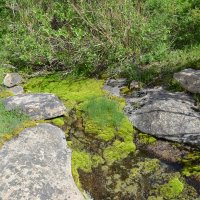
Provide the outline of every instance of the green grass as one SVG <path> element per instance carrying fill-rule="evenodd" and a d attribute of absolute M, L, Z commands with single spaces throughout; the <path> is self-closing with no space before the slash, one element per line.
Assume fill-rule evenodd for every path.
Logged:
<path fill-rule="evenodd" d="M 123 112 L 121 110 L 118 103 L 105 97 L 100 97 L 96 98 L 92 98 L 83 106 L 83 110 L 86 112 L 90 119 L 91 119 L 96 123 L 101 126 L 111 126 L 118 127 L 120 126 L 123 119 L 125 117 Z"/>
<path fill-rule="evenodd" d="M 0 102 L 0 137 L 4 137 L 7 134 L 12 132 L 17 128 L 24 122 L 28 120 L 28 117 L 25 115 L 16 110 L 11 111 L 7 111 L 4 106 L 1 100 Z"/>

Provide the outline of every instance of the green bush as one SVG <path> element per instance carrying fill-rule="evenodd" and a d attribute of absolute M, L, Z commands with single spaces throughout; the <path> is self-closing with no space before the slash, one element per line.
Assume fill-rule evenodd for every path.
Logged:
<path fill-rule="evenodd" d="M 2 0 L 0 6 L 0 43 L 1 47 L 0 60 L 7 60 L 19 67 L 29 67 L 37 69 L 60 70 L 67 70 L 72 71 L 79 75 L 81 74 L 93 76 L 98 75 L 106 70 L 113 75 L 117 74 L 126 76 L 131 80 L 136 78 L 148 82 L 157 77 L 168 68 L 179 67 L 183 67 L 195 64 L 200 63 L 191 51 L 197 51 L 200 40 L 200 0 L 128 0 L 124 1 L 118 0 L 85 1 L 79 0 L 32 0 L 28 1 L 22 0 Z M 178 55 L 178 59 L 174 58 Z"/>

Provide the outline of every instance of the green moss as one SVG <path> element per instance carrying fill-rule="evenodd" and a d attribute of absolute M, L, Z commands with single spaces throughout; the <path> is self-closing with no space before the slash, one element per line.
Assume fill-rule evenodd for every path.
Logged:
<path fill-rule="evenodd" d="M 72 173 L 75 181 L 78 187 L 81 189 L 81 184 L 79 180 L 79 176 L 78 171 L 80 169 L 87 173 L 91 172 L 93 167 L 97 167 L 100 163 L 103 163 L 103 160 L 100 156 L 94 155 L 93 156 L 88 153 L 84 151 L 74 150 L 72 153 Z"/>
<path fill-rule="evenodd" d="M 128 87 L 124 87 L 120 89 L 120 94 L 125 95 L 130 93 L 131 91 Z"/>
<path fill-rule="evenodd" d="M 156 138 L 151 136 L 147 134 L 141 133 L 139 133 L 139 137 L 140 143 L 145 144 L 152 144 L 156 142 L 157 141 Z"/>
<path fill-rule="evenodd" d="M 101 96 L 106 93 L 102 91 L 102 88 L 104 81 L 100 80 L 90 79 L 74 79 L 72 76 L 64 77 L 58 74 L 53 74 L 47 76 L 41 77 L 37 77 L 30 79 L 24 87 L 26 91 L 37 92 L 44 92 L 53 93 L 63 100 L 65 104 L 68 108 L 72 108 L 78 103 L 85 101 L 94 96 Z"/>
<path fill-rule="evenodd" d="M 6 98 L 10 96 L 13 96 L 13 93 L 7 89 L 6 89 L 2 87 L 0 87 L 0 100 L 2 98 Z"/>
<path fill-rule="evenodd" d="M 61 118 L 56 118 L 52 120 L 53 124 L 60 127 L 64 125 L 65 124 L 64 119 L 63 117 L 59 117 Z"/>
<path fill-rule="evenodd" d="M 158 168 L 159 170 L 160 163 L 159 165 L 159 160 L 157 159 L 144 159 L 146 160 L 137 163 L 137 167 L 132 168 L 130 175 L 130 177 L 134 177 L 142 175 L 146 175 L 154 173 Z"/>
<path fill-rule="evenodd" d="M 120 160 L 126 158 L 130 153 L 135 151 L 136 150 L 136 146 L 135 145 L 132 141 L 126 142 L 122 142 L 118 140 L 115 140 L 112 146 L 107 147 L 104 151 L 103 154 L 104 159 L 106 160 L 107 164 L 111 165 L 114 162 L 118 160 Z"/>
<path fill-rule="evenodd" d="M 174 199 L 178 197 L 179 197 L 179 196 L 183 191 L 184 187 L 184 183 L 181 182 L 178 177 L 175 177 L 170 180 L 169 181 L 169 182 L 165 184 L 160 187 L 160 194 L 165 198 L 170 199 Z"/>
<path fill-rule="evenodd" d="M 200 162 L 200 152 L 196 151 L 194 152 L 188 153 L 181 161 L 184 166 L 182 172 L 185 176 L 198 175 L 200 175 L 200 167 L 198 163 Z"/>
<path fill-rule="evenodd" d="M 90 119 L 86 118 L 84 120 L 85 132 L 88 134 L 94 135 L 96 138 L 106 141 L 108 141 L 112 140 L 112 139 L 115 135 L 116 130 L 112 127 L 106 127 L 108 126 L 104 127 L 100 126 Z"/>

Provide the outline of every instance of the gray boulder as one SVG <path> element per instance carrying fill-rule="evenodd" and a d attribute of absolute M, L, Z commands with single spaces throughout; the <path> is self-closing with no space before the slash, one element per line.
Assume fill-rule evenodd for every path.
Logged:
<path fill-rule="evenodd" d="M 15 86 L 11 88 L 9 88 L 9 92 L 10 90 L 14 95 L 23 94 L 24 92 L 24 90 L 22 86 Z"/>
<path fill-rule="evenodd" d="M 12 87 L 21 83 L 22 79 L 22 77 L 17 73 L 8 73 L 5 77 L 3 81 L 3 84 L 7 87 Z"/>
<path fill-rule="evenodd" d="M 66 111 L 66 109 L 64 105 L 55 95 L 45 93 L 47 94 L 22 94 L 10 97 L 4 100 L 4 104 L 6 109 L 9 110 L 18 109 L 29 116 L 33 119 L 38 120 L 45 119 L 49 119 L 63 115 Z"/>
<path fill-rule="evenodd" d="M 50 124 L 41 124 L 35 127 L 26 129 L 16 138 L 6 143 L 0 151 L 0 156 L 1 160 L 0 165 L 0 200 L 26 200 L 30 199 L 39 200 L 82 200 L 84 199 L 75 184 L 71 172 L 71 151 L 68 149 L 64 132 L 60 129 Z"/>
<path fill-rule="evenodd" d="M 141 131 L 155 136 L 159 138 L 163 138 L 168 140 L 175 141 L 182 143 L 187 143 L 199 146 L 200 148 L 200 114 L 198 108 L 194 106 L 194 102 L 192 98 L 182 93 L 172 93 L 165 91 L 160 88 L 160 89 L 145 90 L 133 93 L 132 97 L 127 99 L 127 106 L 125 107 L 125 111 L 128 115 L 134 126 Z"/>
<path fill-rule="evenodd" d="M 195 93 L 200 93 L 200 70 L 188 69 L 186 69 L 182 71 L 174 74 L 174 78 L 180 83 L 182 87 L 190 92 Z"/>

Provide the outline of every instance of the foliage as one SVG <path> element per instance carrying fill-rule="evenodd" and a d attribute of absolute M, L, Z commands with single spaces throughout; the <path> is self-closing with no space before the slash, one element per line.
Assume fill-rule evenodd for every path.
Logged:
<path fill-rule="evenodd" d="M 118 0 L 103 1 L 59 0 L 32 0 L 28 1 L 22 0 L 2 0 L 0 4 L 0 41 L 1 47 L 0 60 L 8 60 L 19 67 L 32 67 L 37 69 L 66 70 L 73 71 L 78 74 L 93 75 L 98 75 L 107 70 L 112 74 L 122 74 L 132 79 L 140 79 L 146 83 L 150 82 L 162 74 L 168 73 L 167 67 L 172 71 L 176 70 L 187 65 L 196 65 L 199 63 L 200 21 L 200 0 L 128 0 L 124 1 Z"/>
<path fill-rule="evenodd" d="M 101 126 L 113 126 L 117 128 L 120 126 L 123 119 L 125 117 L 118 104 L 118 103 L 105 97 L 99 97 L 97 98 L 92 98 L 84 105 L 83 109 L 92 120 L 96 123 Z"/>
<path fill-rule="evenodd" d="M 19 127 L 22 123 L 28 120 L 28 117 L 25 115 L 16 110 L 11 111 L 7 111 L 4 106 L 1 100 L 0 105 L 0 125 L 1 123 L 0 130 L 0 137 L 3 137 L 5 134 L 10 133 L 15 129 Z"/>

